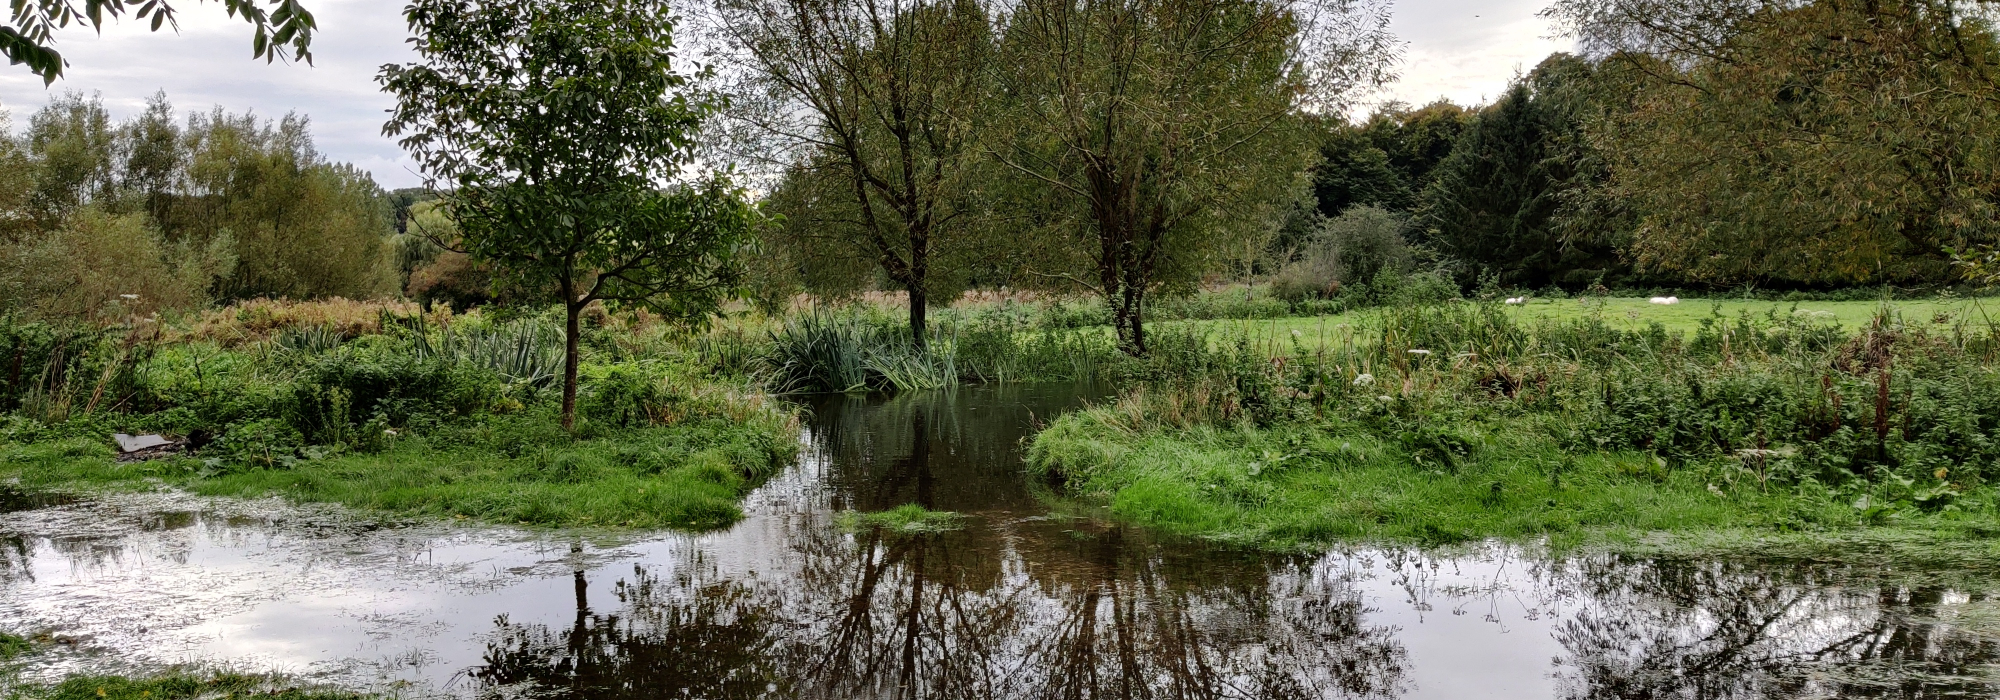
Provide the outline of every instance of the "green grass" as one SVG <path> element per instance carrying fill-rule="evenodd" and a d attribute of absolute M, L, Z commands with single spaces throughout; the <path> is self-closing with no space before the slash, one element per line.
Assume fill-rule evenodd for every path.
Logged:
<path fill-rule="evenodd" d="M 900 534 L 926 534 L 952 531 L 963 527 L 963 514 L 946 511 L 932 511 L 912 502 L 886 511 L 870 512 L 845 511 L 837 515 L 837 522 L 842 528 L 853 531 L 869 528 L 878 528 Z"/>
<path fill-rule="evenodd" d="M 1492 537 L 1520 539 L 1548 536 L 1556 543 L 1649 542 L 1649 533 L 1707 534 L 1733 532 L 1736 539 L 1710 540 L 1704 547 L 1713 550 L 1727 543 L 1763 546 L 1763 536 L 1790 533 L 1848 533 L 1887 527 L 1917 533 L 1920 540 L 1982 541 L 2000 534 L 1992 515 L 1992 490 L 1967 494 L 1952 511 L 1936 515 L 1908 508 L 1858 510 L 1847 495 L 1817 487 L 1762 488 L 1744 475 L 1697 468 L 1669 468 L 1649 455 L 1633 453 L 1569 454 L 1528 426 L 1503 420 L 1460 426 L 1459 434 L 1470 438 L 1458 449 L 1432 450 L 1353 425 L 1133 427 L 1117 407 L 1099 407 L 1062 416 L 1034 438 L 1027 456 L 1032 470 L 1060 486 L 1058 495 L 1123 520 L 1173 534 L 1276 550 L 1311 550 L 1336 542 L 1370 541 L 1438 544 Z"/>
<path fill-rule="evenodd" d="M 501 434 L 450 446 L 411 439 L 378 453 L 338 455 L 300 461 L 290 468 L 218 468 L 195 458 L 128 464 L 114 463 L 107 447 L 86 439 L 0 448 L 0 479 L 17 478 L 29 488 L 150 488 L 158 482 L 206 495 L 252 498 L 275 494 L 295 501 L 337 503 L 372 511 L 411 516 L 454 517 L 530 525 L 708 529 L 726 525 L 740 518 L 739 499 L 796 453 L 796 426 L 787 415 L 775 413 L 742 421 L 715 418 L 672 425 L 616 431 L 605 436 L 571 442 L 561 436 L 520 444 L 500 441 L 520 434 L 505 423 L 487 428 Z"/>
<path fill-rule="evenodd" d="M 1819 322 L 1833 322 L 1849 332 L 1863 327 L 1885 304 L 1878 301 L 1801 302 L 1683 299 L 1676 305 L 1656 305 L 1643 298 L 1610 298 L 1587 303 L 1579 299 L 1533 299 L 1523 305 L 1506 307 L 1513 320 L 1525 323 L 1540 319 L 1559 321 L 1597 316 L 1612 327 L 1626 330 L 1641 329 L 1657 321 L 1670 333 L 1692 334 L 1705 320 L 1718 314 L 1729 320 L 1746 314 L 1761 320 L 1776 315 L 1804 314 Z M 1238 320 L 1166 321 L 1149 324 L 1149 328 L 1164 330 L 1191 329 L 1208 332 L 1217 337 L 1247 337 L 1261 348 L 1290 352 L 1294 336 L 1307 351 L 1339 345 L 1346 333 L 1363 334 L 1379 330 L 1381 309 L 1368 309 L 1327 316 Z M 1987 299 L 1905 300 L 1888 302 L 1888 306 L 1911 320 L 1936 321 L 1941 314 L 1955 322 L 1964 319 L 1983 325 L 1989 318 L 2000 321 L 2000 301 Z"/>
<path fill-rule="evenodd" d="M 53 686 L 26 687 L 13 689 L 0 696 L 12 700 L 245 700 L 252 698 L 288 700 L 360 700 L 374 696 L 301 687 L 275 678 L 254 675 L 220 674 L 203 676 L 176 673 L 149 678 L 89 675 L 72 676 Z"/>
<path fill-rule="evenodd" d="M 5 632 L 0 632 L 0 662 L 9 661 L 17 657 L 24 655 L 33 650 L 34 646 L 28 639 L 21 636 Z"/>

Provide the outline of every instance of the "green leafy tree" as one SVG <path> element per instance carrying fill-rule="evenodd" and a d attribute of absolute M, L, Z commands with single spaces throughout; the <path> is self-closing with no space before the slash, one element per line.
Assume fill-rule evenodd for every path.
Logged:
<path fill-rule="evenodd" d="M 574 428 L 581 311 L 598 301 L 640 305 L 685 322 L 704 322 L 739 283 L 733 253 L 752 227 L 756 212 L 739 190 L 720 177 L 662 189 L 661 183 L 695 164 L 702 124 L 723 105 L 673 66 L 675 21 L 664 1 L 637 0 L 416 0 L 405 10 L 420 62 L 385 66 L 377 79 L 399 99 L 384 133 L 398 136 L 433 183 L 449 183 L 448 205 L 460 237 L 454 246 L 523 288 L 551 291 L 567 312 L 562 425 Z"/>
<path fill-rule="evenodd" d="M 1799 285 L 1944 281 L 1952 275 L 1951 252 L 2000 242 L 2000 43 L 1996 41 L 1990 4 L 1947 0 L 1821 1 L 1561 0 L 1548 12 L 1592 53 L 1602 56 L 1633 84 L 1628 106 L 1591 128 L 1592 140 L 1609 161 L 1611 197 L 1625 203 L 1635 221 L 1628 248 L 1633 261 L 1647 269 L 1714 283 L 1771 282 Z"/>
<path fill-rule="evenodd" d="M 1391 164 L 1390 156 L 1359 129 L 1345 124 L 1338 124 L 1324 136 L 1319 148 L 1322 161 L 1312 169 L 1312 188 L 1320 215 L 1333 219 L 1354 206 L 1370 206 L 1390 210 L 1408 210 L 1414 200 L 1409 180 Z"/>
<path fill-rule="evenodd" d="M 181 258 L 204 261 L 185 268 L 213 271 L 184 278 L 205 280 L 199 293 L 158 296 L 160 302 L 263 296 L 368 298 L 392 292 L 393 274 L 385 257 L 384 238 L 390 232 L 381 194 L 365 171 L 329 161 L 313 147 L 306 120 L 291 114 L 276 122 L 219 111 L 197 114 L 181 126 L 164 95 L 155 95 L 144 112 L 122 123 L 112 123 L 99 98 L 70 94 L 57 98 L 36 114 L 13 152 L 17 167 L 8 169 L 9 193 L 0 197 L 6 242 L 25 243 L 36 237 L 58 236 L 63 243 L 109 253 L 138 254 L 139 247 L 104 247 L 92 242 L 102 232 L 145 230 Z M 132 226 L 72 222 L 86 213 L 119 219 L 137 215 Z M 107 260 L 91 270 L 108 271 L 121 264 L 142 265 L 142 261 Z"/>
<path fill-rule="evenodd" d="M 1042 278 L 1090 290 L 1107 301 L 1122 350 L 1135 355 L 1145 354 L 1144 307 L 1150 293 L 1190 287 L 1217 266 L 1245 235 L 1266 235 L 1275 217 L 1255 214 L 1286 205 L 1314 156 L 1304 110 L 1338 111 L 1354 88 L 1380 81 L 1394 52 L 1385 10 L 1344 0 L 1022 0 L 1007 17 L 999 63 L 1007 110 L 1008 141 L 995 153 L 1021 184 L 1017 196 L 1045 210 L 1036 228 L 1047 237 L 1037 272 Z"/>
<path fill-rule="evenodd" d="M 218 109 L 194 115 L 180 136 L 186 161 L 180 173 L 184 185 L 159 221 L 170 239 L 205 241 L 227 237 L 238 260 L 234 273 L 219 286 L 219 297 L 234 299 L 261 297 L 316 298 L 324 297 L 371 298 L 393 293 L 395 273 L 386 241 L 393 231 L 384 195 L 368 174 L 349 164 L 329 163 L 312 143 L 306 118 L 291 114 L 272 122 L 246 114 L 230 114 Z"/>
<path fill-rule="evenodd" d="M 85 0 L 80 5 L 74 0 L 12 0 L 8 25 L 0 25 L 0 52 L 14 65 L 26 64 L 30 70 L 50 84 L 60 77 L 68 63 L 53 46 L 56 30 L 77 24 L 100 32 L 107 18 L 115 20 L 130 10 L 137 20 L 149 21 L 152 32 L 168 26 L 178 31 L 176 9 L 166 0 Z M 231 17 L 239 17 L 254 27 L 253 57 L 271 61 L 293 57 L 311 63 L 310 41 L 317 28 L 314 17 L 296 0 L 270 0 L 262 6 L 255 0 L 221 0 L 225 10 Z"/>
<path fill-rule="evenodd" d="M 1411 206 L 1417 193 L 1421 193 L 1433 181 L 1435 168 L 1446 158 L 1476 112 L 1442 99 L 1413 110 L 1399 104 L 1393 104 L 1375 112 L 1360 130 L 1370 143 L 1385 154 L 1389 166 L 1399 174 L 1412 194 Z"/>
<path fill-rule="evenodd" d="M 989 65 L 993 41 L 991 23 L 983 7 L 970 0 L 861 0 L 827 3 L 816 0 L 724 0 L 718 3 L 725 29 L 750 80 L 734 103 L 747 155 L 761 154 L 785 173 L 769 205 L 784 216 L 784 225 L 766 227 L 767 251 L 798 271 L 812 292 L 837 295 L 859 291 L 877 270 L 908 293 L 910 327 L 915 344 L 923 346 L 928 304 L 957 296 L 992 240 L 983 235 L 983 180 L 990 178 L 978 139 L 992 96 Z"/>
<path fill-rule="evenodd" d="M 29 153 L 36 163 L 30 199 L 30 214 L 42 228 L 55 228 L 66 214 L 92 202 L 108 203 L 116 191 L 115 160 L 115 129 L 101 100 L 70 91 L 31 116 L 26 138 Z"/>

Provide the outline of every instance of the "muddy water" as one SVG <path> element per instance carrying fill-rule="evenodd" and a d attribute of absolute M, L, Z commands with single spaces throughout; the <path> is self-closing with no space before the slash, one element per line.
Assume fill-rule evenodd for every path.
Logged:
<path fill-rule="evenodd" d="M 1992 697 L 2000 693 L 2000 603 L 1985 591 L 1886 584 L 1880 574 L 1830 564 L 1631 559 L 1604 555 L 1548 560 L 1499 544 L 1448 553 L 1368 549 L 1310 557 L 1256 556 L 1152 539 L 1139 531 L 1050 515 L 1021 478 L 1018 446 L 1033 424 L 1080 401 L 1074 388 L 1006 387 L 884 398 L 830 398 L 814 404 L 806 457 L 750 497 L 747 518 L 732 529 L 707 535 L 552 533 L 437 524 L 379 525 L 331 510 L 160 495 L 75 502 L 0 489 L 0 628 L 57 640 L 21 670 L 30 681 L 78 671 L 147 670 L 180 663 L 291 674 L 404 696 L 620 698 L 693 697 L 1158 698 L 1535 698 Z M 909 502 L 971 514 L 961 531 L 900 537 L 840 526 L 839 510 L 882 510 Z"/>

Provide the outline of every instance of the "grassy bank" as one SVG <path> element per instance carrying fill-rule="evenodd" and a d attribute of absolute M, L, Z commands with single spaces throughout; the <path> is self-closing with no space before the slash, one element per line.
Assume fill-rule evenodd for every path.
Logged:
<path fill-rule="evenodd" d="M 204 494 L 330 502 L 390 513 L 546 525 L 711 528 L 735 521 L 740 497 L 796 454 L 798 423 L 791 410 L 764 397 L 746 375 L 721 370 L 670 329 L 599 321 L 584 359 L 576 432 L 558 427 L 560 337 L 541 319 L 398 315 L 386 307 L 365 323 L 261 324 L 251 306 L 226 319 L 206 319 L 174 331 L 181 334 L 68 330 L 29 324 L 9 324 L 4 337 L 35 373 L 4 388 L 13 409 L 0 426 L 0 479 L 50 489 L 145 489 L 166 485 Z M 157 432 L 187 439 L 189 449 L 181 455 L 139 462 L 116 462 L 110 435 Z"/>
<path fill-rule="evenodd" d="M 1444 542 L 1491 536 L 1637 540 L 1649 532 L 1836 533 L 1887 527 L 1958 541 L 2000 535 L 1993 482 L 2000 465 L 2000 378 L 1993 359 L 2000 342 L 1992 324 L 1909 317 L 1884 308 L 1857 332 L 1823 316 L 1737 316 L 1676 334 L 1654 325 L 1627 331 L 1594 316 L 1522 319 L 1502 304 L 1452 303 L 1386 309 L 1377 328 L 1275 357 L 1246 341 L 1227 343 L 1206 335 L 1165 333 L 1152 377 L 1114 404 L 1062 416 L 1033 440 L 1030 465 L 1062 497 L 1164 531 L 1285 550 L 1353 539 Z"/>

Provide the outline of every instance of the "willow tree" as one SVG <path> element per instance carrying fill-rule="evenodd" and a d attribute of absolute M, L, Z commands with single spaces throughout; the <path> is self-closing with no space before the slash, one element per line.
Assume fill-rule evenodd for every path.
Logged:
<path fill-rule="evenodd" d="M 1271 226 L 1262 211 L 1292 194 L 1314 157 L 1305 111 L 1339 112 L 1356 89 L 1383 81 L 1396 47 L 1386 31 L 1387 11 L 1350 0 L 1020 0 L 1006 19 L 998 62 L 1011 139 L 994 154 L 1020 181 L 1025 202 L 1049 210 L 1039 230 L 1049 235 L 1035 273 L 1041 279 L 1082 287 L 1106 299 L 1123 351 L 1145 354 L 1144 309 L 1148 295 L 1164 289 L 1187 288 L 1212 269 L 1231 242 Z"/>
<path fill-rule="evenodd" d="M 992 27 L 983 7 L 969 0 L 719 0 L 720 25 L 749 77 L 735 108 L 749 150 L 783 172 L 770 202 L 786 224 L 767 228 L 772 252 L 802 274 L 809 290 L 837 295 L 859 291 L 876 269 L 907 292 L 913 342 L 924 345 L 927 305 L 956 295 L 981 252 L 978 132 L 990 99 L 988 63 L 992 52 Z"/>
<path fill-rule="evenodd" d="M 1627 107 L 1592 128 L 1595 145 L 1609 160 L 1611 193 L 1637 217 L 1628 252 L 1643 267 L 1716 282 L 1767 280 L 1809 284 L 1943 280 L 1951 271 L 1948 252 L 2000 241 L 2000 49 L 1986 4 L 1945 0 L 1562 0 L 1548 11 L 1632 86 Z"/>
<path fill-rule="evenodd" d="M 457 239 L 437 242 L 459 249 L 520 288 L 552 292 L 566 312 L 562 423 L 573 429 L 582 310 L 596 301 L 640 305 L 681 321 L 704 322 L 738 282 L 733 254 L 756 215 L 739 190 L 720 178 L 661 187 L 695 164 L 703 122 L 722 107 L 718 98 L 694 84 L 699 77 L 674 70 L 674 18 L 663 0 L 416 0 L 405 10 L 421 62 L 383 67 L 379 79 L 399 100 L 384 133 L 399 135 L 432 184 L 447 183 Z"/>

